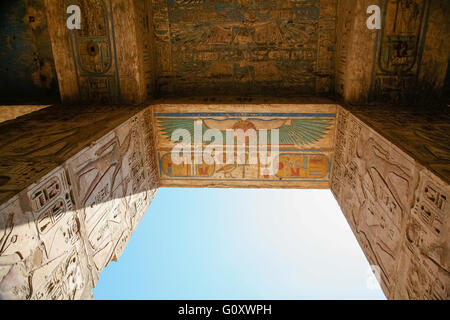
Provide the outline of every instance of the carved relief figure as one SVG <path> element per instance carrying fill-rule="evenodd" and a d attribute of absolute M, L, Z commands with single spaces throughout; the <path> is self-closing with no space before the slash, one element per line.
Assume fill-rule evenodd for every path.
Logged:
<path fill-rule="evenodd" d="M 219 3 L 211 3 L 207 1 L 172 1 L 158 0 L 153 2 L 155 36 L 158 42 L 157 64 L 160 69 L 158 83 L 160 90 L 167 93 L 182 92 L 209 92 L 214 88 L 216 92 L 224 93 L 229 92 L 270 90 L 275 93 L 281 89 L 285 92 L 328 92 L 331 90 L 333 58 L 336 17 L 336 1 L 244 1 L 236 0 Z"/>
<path fill-rule="evenodd" d="M 115 179 L 121 168 L 123 155 L 128 151 L 130 145 L 131 131 L 121 144 L 118 138 L 116 137 L 98 149 L 95 153 L 96 159 L 91 161 L 86 164 L 76 172 L 78 179 L 79 190 L 80 188 L 80 180 L 82 176 L 93 170 L 96 170 L 96 174 L 94 178 L 90 183 L 81 202 L 83 206 L 84 206 L 94 190 L 105 175 L 110 169 L 114 168 L 110 184 L 110 189 L 107 191 L 110 196 L 112 193 L 112 189 L 114 186 Z"/>
<path fill-rule="evenodd" d="M 422 167 L 399 149 L 374 132 L 365 124 L 347 111 L 341 110 L 339 116 L 336 150 L 332 172 L 331 187 L 369 262 L 381 268 L 381 287 L 388 298 L 406 299 L 446 299 L 450 291 L 447 236 L 449 207 L 447 202 L 449 192 L 438 178 Z"/>

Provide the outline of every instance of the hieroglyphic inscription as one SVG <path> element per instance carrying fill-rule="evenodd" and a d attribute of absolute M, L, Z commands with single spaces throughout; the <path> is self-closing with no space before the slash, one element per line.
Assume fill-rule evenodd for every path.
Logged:
<path fill-rule="evenodd" d="M 380 31 L 379 39 L 376 47 L 377 51 L 377 56 L 375 64 L 375 70 L 372 81 L 372 93 L 376 99 L 383 100 L 396 100 L 403 99 L 414 90 L 416 84 L 424 42 L 426 35 L 426 27 L 428 19 L 430 0 L 389 0 L 384 2 L 383 13 L 383 27 Z"/>
<path fill-rule="evenodd" d="M 109 103 L 117 102 L 120 91 L 118 77 L 114 28 L 114 22 L 112 16 L 113 9 L 111 0 L 79 0 L 75 1 L 65 1 L 66 6 L 73 5 L 78 5 L 81 10 L 81 15 L 83 18 L 83 29 L 70 31 L 70 42 L 76 69 L 76 73 L 80 95 L 82 101 Z"/>
<path fill-rule="evenodd" d="M 151 125 L 151 111 L 142 110 L 102 137 L 80 151 L 33 184 L 0 206 L 0 298 L 9 299 L 85 299 L 92 298 L 92 288 L 96 285 L 100 272 L 111 261 L 117 261 L 152 200 L 159 185 L 154 154 L 145 154 L 154 151 L 154 146 Z M 60 143 L 68 149 L 76 147 L 70 142 L 72 134 L 60 136 Z M 11 142 L 9 153 L 13 152 L 15 145 Z"/>
<path fill-rule="evenodd" d="M 221 1 L 217 2 L 203 1 L 172 1 L 158 0 L 153 2 L 154 26 L 159 70 L 158 75 L 158 88 L 162 94 L 192 95 L 212 93 L 216 94 L 234 92 L 259 93 L 263 90 L 272 94 L 305 94 L 328 93 L 333 90 L 336 12 L 337 1 L 324 1 L 320 0 L 306 1 Z"/>
<path fill-rule="evenodd" d="M 450 289 L 448 266 L 446 258 L 448 253 L 447 236 L 449 210 L 447 203 L 449 188 L 440 179 L 383 138 L 346 110 L 340 109 L 338 119 L 336 148 L 330 187 L 370 263 L 379 267 L 381 271 L 381 286 L 388 298 L 429 299 L 447 299 Z"/>

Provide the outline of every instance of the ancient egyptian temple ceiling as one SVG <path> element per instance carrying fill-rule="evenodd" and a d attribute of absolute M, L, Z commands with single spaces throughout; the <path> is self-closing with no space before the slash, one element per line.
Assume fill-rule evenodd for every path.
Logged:
<path fill-rule="evenodd" d="M 156 0 L 153 8 L 158 67 L 157 87 L 162 95 L 186 95 L 223 94 L 267 94 L 272 95 L 325 94 L 333 91 L 334 60 L 336 36 L 336 20 L 337 0 L 260 1 Z"/>
<path fill-rule="evenodd" d="M 50 2 L 46 12 L 44 0 L 3 1 L 1 5 L 0 42 L 0 94 L 2 103 L 31 104 L 59 103 L 58 89 L 63 102 L 137 103 L 156 97 L 233 96 L 254 96 L 261 95 L 271 97 L 318 96 L 337 97 L 354 103 L 411 101 L 438 96 L 448 91 L 450 77 L 447 71 L 449 42 L 445 34 L 448 30 L 447 15 L 450 5 L 444 0 L 385 1 L 296 0 L 143 0 L 139 1 L 81 0 Z M 65 23 L 66 16 L 65 9 L 69 2 L 80 6 L 85 28 L 72 32 L 60 29 Z M 379 30 L 366 30 L 367 8 L 368 4 L 378 4 L 382 10 L 383 29 Z"/>
<path fill-rule="evenodd" d="M 0 154 L 0 297 L 26 299 L 89 299 L 103 269 L 119 258 L 159 187 L 217 187 L 330 188 L 370 263 L 381 268 L 381 287 L 389 299 L 448 299 L 450 290 L 448 251 L 450 121 L 447 96 L 450 80 L 448 69 L 450 46 L 450 0 L 44 0 L 2 0 L 0 14 L 0 106 Z M 270 169 L 263 164 L 215 163 L 174 164 L 169 155 L 175 144 L 170 138 L 177 128 L 193 133 L 196 122 L 203 130 L 216 129 L 222 137 L 227 129 L 280 129 L 279 163 Z M 367 30 L 367 7 L 373 4 L 381 5 L 383 29 Z M 80 5 L 83 24 L 82 30 L 67 30 L 67 5 Z"/>

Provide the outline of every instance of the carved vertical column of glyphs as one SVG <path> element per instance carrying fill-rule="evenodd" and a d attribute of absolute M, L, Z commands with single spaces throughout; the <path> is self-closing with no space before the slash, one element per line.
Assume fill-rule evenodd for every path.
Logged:
<path fill-rule="evenodd" d="M 155 166 L 151 111 L 144 109 L 89 146 L 80 151 L 30 186 L 0 206 L 0 298 L 7 299 L 85 299 L 92 298 L 92 289 L 97 283 L 99 274 L 110 261 L 116 261 L 122 253 L 132 234 L 152 200 L 159 185 L 159 180 Z"/>
<path fill-rule="evenodd" d="M 339 112 L 335 155 L 331 183 L 331 189 L 370 263 L 380 268 L 380 284 L 387 297 L 395 299 L 448 299 L 450 290 L 450 279 L 448 259 L 448 217 L 450 213 L 450 186 L 435 175 L 381 136 L 349 112 L 341 108 Z"/>
<path fill-rule="evenodd" d="M 413 101 L 418 98 L 415 90 L 419 88 L 422 96 L 426 90 L 426 97 L 435 97 L 441 94 L 445 80 L 450 49 L 449 32 L 450 24 L 447 18 L 450 11 L 450 3 L 446 0 L 438 0 L 434 1 L 426 0 L 340 0 L 338 6 L 338 30 L 336 58 L 336 92 L 350 103 L 364 103 L 370 101 Z M 368 30 L 366 22 L 370 15 L 365 12 L 370 5 L 378 5 L 381 9 L 381 30 Z"/>
<path fill-rule="evenodd" d="M 153 18 L 153 8 L 151 0 L 133 0 L 134 2 L 135 17 L 136 23 L 135 23 L 138 51 L 139 65 L 142 67 L 139 74 L 140 94 L 145 101 L 155 96 L 156 92 L 156 52 L 155 43 L 154 26 L 152 22 Z"/>
<path fill-rule="evenodd" d="M 316 79 L 316 89 L 318 93 L 327 93 L 334 89 L 333 77 L 330 73 L 335 63 L 336 27 L 336 22 L 337 18 L 336 11 L 338 0 L 333 0 L 331 1 L 322 1 L 319 3 L 320 13 L 320 18 L 318 21 L 318 48 L 316 70 L 318 76 Z"/>
<path fill-rule="evenodd" d="M 367 8 L 371 5 L 379 5 L 383 0 L 339 0 L 338 5 L 337 47 L 336 52 L 336 93 L 343 97 L 347 102 L 363 102 L 367 101 L 370 90 L 371 82 L 372 67 L 374 59 L 374 50 L 376 39 L 377 30 L 369 30 L 366 26 L 366 21 L 368 17 L 366 13 Z"/>
<path fill-rule="evenodd" d="M 112 103 L 141 103 L 153 95 L 154 71 L 153 56 L 153 33 L 150 27 L 151 12 L 149 0 L 46 0 L 46 8 L 49 24 L 49 28 L 62 102 L 89 102 Z M 66 11 L 70 5 L 78 5 L 81 10 L 81 30 L 69 30 L 65 24 L 69 16 Z"/>
<path fill-rule="evenodd" d="M 171 33 L 169 17 L 169 11 L 168 2 L 163 0 L 152 0 L 152 12 L 153 16 L 152 21 L 152 26 L 154 34 L 157 75 L 163 78 L 169 78 L 173 71 L 171 40 Z M 159 84 L 156 84 L 158 92 L 160 91 Z"/>

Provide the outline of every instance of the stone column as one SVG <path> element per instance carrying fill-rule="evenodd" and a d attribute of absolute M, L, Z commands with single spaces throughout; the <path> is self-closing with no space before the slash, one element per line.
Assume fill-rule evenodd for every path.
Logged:
<path fill-rule="evenodd" d="M 396 109 L 374 106 L 370 108 L 364 107 L 348 107 L 339 109 L 336 138 L 335 155 L 332 171 L 331 189 L 370 263 L 379 274 L 381 286 L 388 299 L 448 299 L 450 290 L 448 237 L 450 206 L 450 175 L 448 169 L 450 154 L 448 146 L 450 127 L 450 119 L 447 111 L 436 107 L 426 110 Z"/>
<path fill-rule="evenodd" d="M 59 0 L 46 0 L 46 8 L 48 20 L 48 25 L 58 78 L 61 97 L 64 103 L 92 102 L 107 103 L 124 103 L 129 104 L 142 103 L 153 95 L 154 91 L 153 34 L 151 20 L 152 16 L 150 0 L 77 0 L 73 1 Z M 70 15 L 66 12 L 69 5 L 78 5 L 81 10 L 81 30 L 69 30 L 65 24 Z"/>
<path fill-rule="evenodd" d="M 111 260 L 117 261 L 129 239 L 153 198 L 159 185 L 159 180 L 154 160 L 155 150 L 153 143 L 151 108 L 119 106 L 93 106 L 84 108 L 57 106 L 52 106 L 0 125 L 1 138 L 0 149 L 0 299 L 83 299 L 92 298 L 92 288 L 97 284 L 99 273 Z"/>

